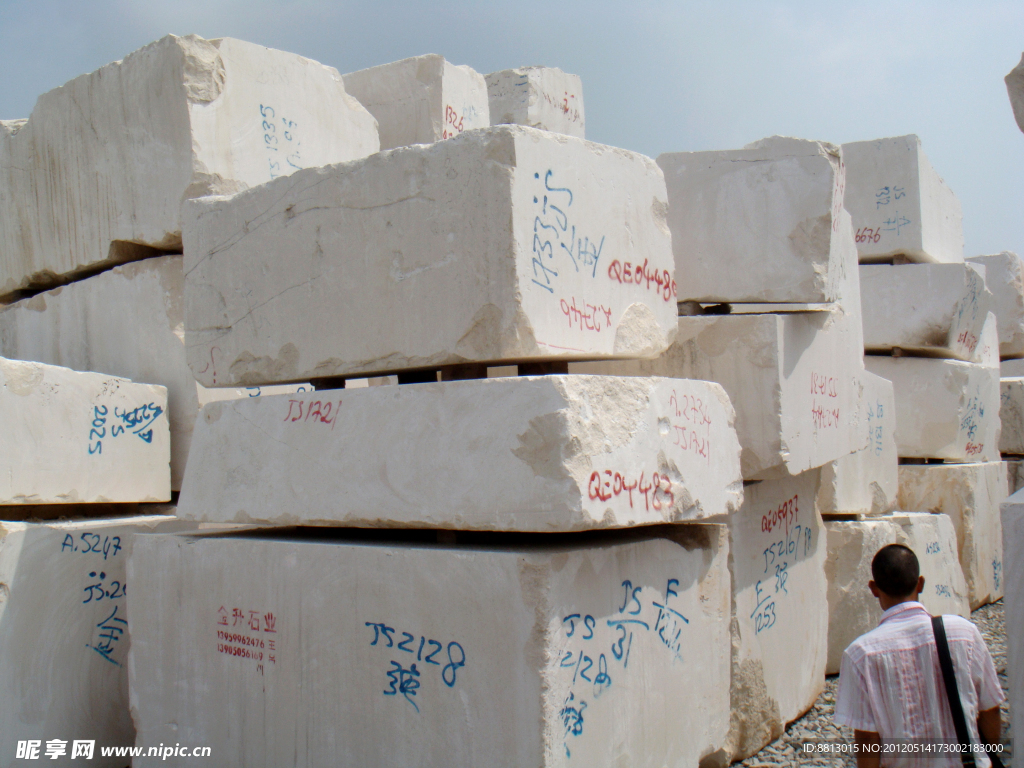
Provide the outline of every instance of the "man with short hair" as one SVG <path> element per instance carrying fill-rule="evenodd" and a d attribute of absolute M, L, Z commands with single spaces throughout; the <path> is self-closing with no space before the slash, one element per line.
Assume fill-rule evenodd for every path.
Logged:
<path fill-rule="evenodd" d="M 956 742 L 956 734 L 940 667 L 931 616 L 917 598 L 925 585 L 915 553 L 906 546 L 894 544 L 881 548 L 872 561 L 872 579 L 867 585 L 884 610 L 878 627 L 857 639 L 846 649 L 842 661 L 834 721 L 855 729 L 855 740 L 862 748 L 857 757 L 858 768 L 874 768 L 878 766 L 961 766 L 960 756 L 951 752 L 922 761 L 922 754 L 865 753 L 862 747 L 890 740 L 922 740 Z M 1000 703 L 1005 699 L 989 652 L 977 627 L 969 621 L 957 616 L 942 617 L 965 716 L 974 743 L 997 744 L 1001 734 Z M 975 756 L 978 768 L 991 765 L 984 753 Z"/>

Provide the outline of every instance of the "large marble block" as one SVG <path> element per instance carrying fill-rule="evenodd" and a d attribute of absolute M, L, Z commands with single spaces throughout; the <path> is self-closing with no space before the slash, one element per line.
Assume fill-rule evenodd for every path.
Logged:
<path fill-rule="evenodd" d="M 190 201 L 185 207 L 186 344 L 193 373 L 204 386 L 238 386 L 370 374 L 471 362 L 654 356 L 665 350 L 675 335 L 677 309 L 663 177 L 655 162 L 641 155 L 523 126 L 503 126 L 468 132 L 450 141 L 384 152 L 362 161 L 304 171 L 235 196 Z"/>
<path fill-rule="evenodd" d="M 0 699 L 0 767 L 9 768 L 27 764 L 15 757 L 17 741 L 40 740 L 42 753 L 47 740 L 66 740 L 68 765 L 74 739 L 96 740 L 93 766 L 124 768 L 126 758 L 101 757 L 99 746 L 130 745 L 135 741 L 135 730 L 129 708 L 127 603 L 125 566 L 136 533 L 185 529 L 173 516 L 159 515 L 46 523 L 0 522 L 0 690 L 4 691 Z"/>
<path fill-rule="evenodd" d="M 827 580 L 828 628 L 828 642 L 826 674 L 837 674 L 840 670 L 842 655 L 848 646 L 860 636 L 877 626 L 882 612 L 878 603 L 869 590 L 868 583 L 871 579 L 871 562 L 877 551 L 888 544 L 897 543 L 899 527 L 888 516 L 862 521 L 827 520 L 824 524 L 827 532 L 827 555 L 823 569 Z"/>
<path fill-rule="evenodd" d="M 853 217 L 861 263 L 888 261 L 900 256 L 915 262 L 964 262 L 961 203 L 931 166 L 916 135 L 904 136 L 843 144 L 842 151 L 847 173 L 847 185 L 844 205 Z"/>
<path fill-rule="evenodd" d="M 1020 456 L 1024 454 L 1024 378 L 1005 378 L 1000 380 L 1001 397 L 1000 408 L 1001 429 L 999 446 L 1001 453 Z"/>
<path fill-rule="evenodd" d="M 775 136 L 755 143 L 741 150 L 661 154 L 657 160 L 665 174 L 669 203 L 668 219 L 679 282 L 679 299 L 706 302 L 820 303 L 835 301 L 845 264 L 842 251 L 847 242 L 840 235 L 840 212 L 843 206 L 844 174 L 839 148 L 829 144 Z"/>
<path fill-rule="evenodd" d="M 1006 85 L 1013 113 L 1017 124 L 1021 131 L 1024 131 L 1024 54 L 1022 54 L 1021 62 L 1005 76 L 1004 80 Z M 1019 729 L 1014 732 L 1021 733 Z"/>
<path fill-rule="evenodd" d="M 898 457 L 895 439 L 896 417 L 895 399 L 892 382 L 865 371 L 861 374 L 863 387 L 860 422 L 867 434 L 867 446 L 863 449 L 839 458 L 821 467 L 821 481 L 817 496 L 818 511 L 824 513 L 879 515 L 892 511 L 896 507 L 898 490 Z"/>
<path fill-rule="evenodd" d="M 999 504 L 1008 497 L 1007 465 L 1001 461 L 967 464 L 921 465 L 901 465 L 899 469 L 900 482 L 899 509 L 947 514 L 952 521 L 956 533 L 960 563 L 967 583 L 968 597 L 972 610 L 1001 598 L 1004 590 L 1002 546 Z"/>
<path fill-rule="evenodd" d="M 98 503 L 162 502 L 170 501 L 170 442 L 167 415 L 167 392 L 163 386 L 137 383 L 104 374 L 77 372 L 64 367 L 0 358 L 0 505 Z"/>
<path fill-rule="evenodd" d="M 998 318 L 999 346 L 999 356 L 1014 358 L 1024 357 L 1024 261 L 1015 253 L 1006 251 L 999 254 L 973 257 L 967 262 L 984 266 L 987 287 L 994 296 L 994 310 Z"/>
<path fill-rule="evenodd" d="M 715 315 L 680 317 L 677 338 L 667 352 L 657 359 L 570 364 L 570 372 L 632 376 L 666 376 L 717 382 L 724 387 L 736 412 L 736 428 L 742 450 L 742 470 L 745 481 L 799 474 L 866 447 L 866 431 L 860 422 L 862 366 L 860 348 L 848 342 L 854 331 L 841 310 L 827 312 L 797 312 L 781 314 Z"/>
<path fill-rule="evenodd" d="M 1000 363 L 1000 374 L 1001 378 L 1015 378 L 1024 377 L 1024 359 L 1003 359 Z"/>
<path fill-rule="evenodd" d="M 900 529 L 897 536 L 898 542 L 910 547 L 918 558 L 921 573 L 925 578 L 925 586 L 918 599 L 932 615 L 954 614 L 970 619 L 971 610 L 966 582 L 959 561 L 956 533 L 951 519 L 947 514 L 913 513 L 896 512 L 891 519 Z"/>
<path fill-rule="evenodd" d="M 520 124 L 578 137 L 585 138 L 585 121 L 581 77 L 551 67 L 528 66 L 486 74 L 491 124 Z"/>
<path fill-rule="evenodd" d="M 1017 492 L 1001 505 L 1001 518 L 1005 572 L 1008 586 L 1004 598 L 1004 615 L 1007 652 L 1007 673 L 1009 681 L 1009 691 L 1011 726 L 1013 733 L 1024 733 L 1024 493 Z"/>
<path fill-rule="evenodd" d="M 180 249 L 180 206 L 183 198 L 230 193 L 286 175 L 299 168 L 357 159 L 379 150 L 375 119 L 347 94 L 338 71 L 299 56 L 228 38 L 215 40 L 171 35 L 40 96 L 27 124 L 0 129 L 0 296 L 52 283 L 106 265 Z"/>
<path fill-rule="evenodd" d="M 743 501 L 738 444 L 728 397 L 719 385 L 698 381 L 551 375 L 338 390 L 218 402 L 205 405 L 197 425 L 193 454 L 177 511 L 182 518 L 215 522 L 438 528 L 517 531 L 565 531 L 693 520 L 729 513 Z"/>
<path fill-rule="evenodd" d="M 896 443 L 899 456 L 910 458 L 935 458 L 970 462 L 999 460 L 1000 404 L 998 369 L 978 364 L 942 359 L 867 355 L 864 359 L 865 369 L 893 382 L 896 405 Z"/>
<path fill-rule="evenodd" d="M 978 347 L 989 312 L 995 309 L 995 299 L 986 286 L 984 271 L 971 264 L 917 264 L 895 265 L 869 264 L 859 267 L 861 290 L 865 349 L 871 352 L 887 352 L 895 348 L 920 354 L 948 357 L 971 361 L 979 351 Z"/>
<path fill-rule="evenodd" d="M 824 687 L 828 624 L 827 587 L 823 566 L 826 555 L 825 531 L 815 504 L 820 471 L 812 470 L 793 478 L 747 484 L 741 509 L 729 516 L 730 560 L 733 587 L 731 725 L 727 748 L 733 760 L 745 758 L 782 734 L 785 725 L 809 710 Z"/>
<path fill-rule="evenodd" d="M 0 356 L 36 361 L 84 371 L 94 371 L 166 387 L 171 440 L 171 488 L 180 489 L 195 420 L 199 407 L 196 383 L 185 361 L 183 341 L 183 277 L 181 256 L 167 256 L 130 263 L 0 309 Z M 213 350 L 213 365 L 220 359 Z"/>
<path fill-rule="evenodd" d="M 465 131 L 490 125 L 487 85 L 484 76 L 467 66 L 454 66 L 438 54 L 429 54 L 373 67 L 344 75 L 344 86 L 374 117 L 378 124 L 381 150 L 448 139 Z"/>
<path fill-rule="evenodd" d="M 182 742 L 210 745 L 221 767 L 272 768 L 286 764 L 373 766 L 696 766 L 699 759 L 722 748 L 729 720 L 729 584 L 725 526 L 673 526 L 622 537 L 546 537 L 516 546 L 462 544 L 452 547 L 312 538 L 139 536 L 129 565 L 132 699 L 139 745 Z"/>

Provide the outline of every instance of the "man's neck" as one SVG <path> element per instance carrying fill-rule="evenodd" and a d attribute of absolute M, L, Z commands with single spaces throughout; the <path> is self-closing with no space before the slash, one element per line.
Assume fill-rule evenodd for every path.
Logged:
<path fill-rule="evenodd" d="M 887 611 L 892 608 L 905 603 L 918 602 L 919 593 L 915 592 L 912 595 L 900 598 L 896 598 L 883 594 L 879 596 L 879 602 L 883 612 Z"/>

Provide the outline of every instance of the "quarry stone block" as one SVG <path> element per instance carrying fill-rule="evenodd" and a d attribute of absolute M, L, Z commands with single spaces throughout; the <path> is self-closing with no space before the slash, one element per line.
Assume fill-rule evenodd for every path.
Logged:
<path fill-rule="evenodd" d="M 665 174 L 669 202 L 668 219 L 680 290 L 679 299 L 704 302 L 813 303 L 831 302 L 837 299 L 838 284 L 845 269 L 843 249 L 847 244 L 840 231 L 840 212 L 843 207 L 845 179 L 839 148 L 830 144 L 775 136 L 755 143 L 741 150 L 662 154 L 657 160 Z"/>
<path fill-rule="evenodd" d="M 270 768 L 295 762 L 306 765 L 381 765 L 690 766 L 721 749 L 729 720 L 729 582 L 725 526 L 674 526 L 625 538 L 549 537 L 518 546 L 464 543 L 450 547 L 310 538 L 139 536 L 129 565 L 130 677 L 138 744 L 185 742 L 210 745 L 219 765 Z M 136 760 L 140 766 L 159 765 L 159 760 Z"/>
<path fill-rule="evenodd" d="M 95 373 L 83 373 L 56 366 L 0 358 L 0 495 L 0 505 L 161 502 L 170 501 L 170 450 L 166 390 L 163 386 L 134 383 L 126 379 Z"/>
<path fill-rule="evenodd" d="M 910 547 L 917 556 L 921 573 L 925 578 L 925 587 L 918 599 L 932 615 L 958 615 L 970 619 L 970 607 L 966 582 L 959 560 L 956 534 L 951 517 L 945 514 L 913 513 L 898 512 L 892 515 L 892 521 L 901 528 L 897 535 L 898 542 Z"/>
<path fill-rule="evenodd" d="M 709 315 L 680 317 L 677 338 L 667 352 L 657 359 L 592 363 L 570 363 L 570 372 L 628 376 L 666 376 L 717 382 L 724 387 L 736 412 L 736 428 L 742 450 L 742 470 L 745 481 L 799 474 L 866 447 L 866 431 L 860 422 L 862 366 L 860 348 L 849 343 L 856 330 L 841 309 L 828 312 L 802 312 L 756 315 Z"/>
<path fill-rule="evenodd" d="M 730 565 L 733 586 L 731 720 L 727 749 L 733 761 L 753 754 L 782 734 L 785 725 L 809 710 L 824 687 L 828 626 L 827 588 L 823 566 L 826 555 L 825 530 L 814 503 L 819 481 L 819 470 L 811 470 L 793 478 L 749 484 L 745 487 L 743 507 L 729 517 Z"/>
<path fill-rule="evenodd" d="M 1017 378 L 1024 377 L 1024 359 L 1003 359 L 1000 363 L 1000 376 L 1003 378 Z"/>
<path fill-rule="evenodd" d="M 998 369 L 978 364 L 938 359 L 868 355 L 864 359 L 865 369 L 893 382 L 896 405 L 896 443 L 899 456 L 911 458 L 937 458 L 964 462 L 993 461 L 999 459 L 999 388 Z"/>
<path fill-rule="evenodd" d="M 860 276 L 865 349 L 875 353 L 886 353 L 895 348 L 917 354 L 948 357 L 971 361 L 980 353 L 979 344 L 989 312 L 995 309 L 995 298 L 987 288 L 984 270 L 978 270 L 974 264 L 914 264 L 896 265 L 869 264 L 860 266 Z"/>
<path fill-rule="evenodd" d="M 885 262 L 899 256 L 914 262 L 955 263 L 964 262 L 964 246 L 961 204 L 952 191 L 933 169 L 916 135 L 903 136 L 843 144 L 842 151 L 847 173 L 845 208 L 852 214 L 861 263 Z"/>
<path fill-rule="evenodd" d="M 361 103 L 378 122 L 381 150 L 417 144 L 431 143 L 453 137 L 465 131 L 490 125 L 487 84 L 484 76 L 467 66 L 454 66 L 438 54 L 429 54 L 373 67 L 343 75 L 345 89 Z"/>
<path fill-rule="evenodd" d="M 1017 124 L 1021 131 L 1024 131 L 1024 54 L 1022 54 L 1021 62 L 1009 73 L 1004 78 L 1006 85 L 1014 116 Z"/>
<path fill-rule="evenodd" d="M 585 120 L 581 77 L 550 67 L 530 66 L 499 71 L 486 75 L 491 125 L 518 124 L 578 137 L 585 138 Z"/>
<path fill-rule="evenodd" d="M 839 458 L 821 467 L 821 480 L 817 497 L 817 506 L 820 513 L 857 514 L 877 515 L 887 513 L 896 508 L 898 489 L 898 458 L 895 439 L 896 415 L 894 391 L 890 381 L 865 371 L 862 375 L 863 393 L 861 401 L 860 422 L 867 432 L 867 446 L 863 449 Z"/>
<path fill-rule="evenodd" d="M 949 515 L 956 532 L 959 558 L 966 582 L 971 610 L 1000 599 L 1004 593 L 1003 562 L 999 506 L 1008 496 L 1007 464 L 997 461 L 968 464 L 920 465 L 901 465 L 899 469 L 900 481 L 899 506 L 901 510 L 924 511 Z"/>
<path fill-rule="evenodd" d="M 985 266 L 986 286 L 994 297 L 994 310 L 998 318 L 999 344 L 999 353 L 1001 357 L 1019 358 L 1024 356 L 1024 261 L 1016 254 L 1009 251 L 994 255 L 973 257 L 967 262 Z"/>
<path fill-rule="evenodd" d="M 53 284 L 103 266 L 167 252 L 181 252 L 180 207 L 182 199 L 238 191 L 303 168 L 365 157 L 380 148 L 373 117 L 347 94 L 338 71 L 299 56 L 228 38 L 213 40 L 171 35 L 40 96 L 27 123 L 16 121 L 0 128 L 0 296 Z"/>
<path fill-rule="evenodd" d="M 184 525 L 166 515 L 37 523 L 0 521 L 0 651 L 0 741 L 4 746 L 0 767 L 9 768 L 26 764 L 15 757 L 17 741 L 40 740 L 43 752 L 47 740 L 66 740 L 69 758 L 74 739 L 96 740 L 92 765 L 104 768 L 124 768 L 125 758 L 101 757 L 99 746 L 134 744 L 135 730 L 130 712 L 127 661 L 129 640 L 127 618 L 125 565 L 137 533 L 186 529 Z"/>
<path fill-rule="evenodd" d="M 1024 454 L 1024 378 L 1005 378 L 1000 380 L 1001 399 L 1000 406 L 1000 415 L 1001 427 L 999 448 L 1001 453 L 1020 456 Z"/>
<path fill-rule="evenodd" d="M 184 337 L 182 256 L 165 256 L 124 265 L 100 274 L 0 308 L 0 356 L 35 361 L 83 371 L 93 371 L 166 387 L 171 440 L 171 490 L 180 490 L 195 420 L 199 407 L 196 383 L 185 361 Z"/>
<path fill-rule="evenodd" d="M 1014 733 L 1024 732 L 1024 591 L 1021 587 L 1024 583 L 1024 494 L 1017 492 L 1001 505 L 1001 517 L 1005 571 L 1008 585 L 1004 599 L 1004 616 L 1006 635 L 1011 727 Z"/>
<path fill-rule="evenodd" d="M 698 381 L 551 375 L 338 390 L 216 402 L 205 405 L 198 423 L 188 474 L 177 511 L 184 519 L 223 522 L 522 531 L 567 531 L 695 520 L 729 513 L 743 500 L 738 444 L 728 397 L 719 385 Z"/>
<path fill-rule="evenodd" d="M 203 386 L 261 385 L 336 376 L 361 376 L 460 363 L 654 356 L 665 350 L 675 335 L 677 309 L 663 177 L 655 162 L 641 155 L 523 126 L 502 126 L 469 132 L 449 141 L 380 153 L 362 161 L 308 170 L 235 196 L 190 201 L 185 208 L 186 344 L 193 373 Z"/>

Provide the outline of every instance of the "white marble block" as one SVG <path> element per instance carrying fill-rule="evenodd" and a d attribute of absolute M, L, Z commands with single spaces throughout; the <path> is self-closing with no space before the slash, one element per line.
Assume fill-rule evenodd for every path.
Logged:
<path fill-rule="evenodd" d="M 797 477 L 746 485 L 742 508 L 729 517 L 731 568 L 733 583 L 731 726 L 727 748 L 733 760 L 745 758 L 782 734 L 785 725 L 809 710 L 824 687 L 828 623 L 827 588 L 823 566 L 826 555 L 825 530 L 814 504 L 820 471 L 814 469 Z"/>
<path fill-rule="evenodd" d="M 1004 599 L 1004 615 L 1007 652 L 1007 673 L 1009 681 L 1009 696 L 1012 733 L 1024 733 L 1024 494 L 1017 492 L 1001 505 L 1001 517 L 1005 572 L 1008 586 Z"/>
<path fill-rule="evenodd" d="M 170 501 L 170 441 L 167 416 L 167 392 L 163 386 L 137 383 L 104 374 L 79 372 L 62 367 L 0 358 L 0 501 L 0 505 L 159 502 Z"/>
<path fill-rule="evenodd" d="M 101 757 L 99 746 L 133 745 L 136 733 L 129 708 L 127 603 L 125 567 L 135 533 L 186 529 L 175 518 L 161 515 L 44 523 L 0 522 L 0 691 L 0 743 L 4 748 L 0 758 L 2 768 L 26 765 L 15 757 L 17 741 L 40 740 L 40 755 L 43 760 L 47 740 L 66 740 L 67 753 L 63 765 L 79 765 L 70 761 L 75 738 L 97 741 L 93 761 L 84 764 L 106 768 L 125 768 L 126 758 Z"/>
<path fill-rule="evenodd" d="M 921 573 L 925 578 L 925 586 L 918 599 L 932 615 L 954 614 L 970 619 L 970 609 L 967 586 L 959 560 L 956 533 L 951 519 L 947 514 L 913 513 L 898 512 L 892 515 L 892 521 L 902 529 L 897 541 L 913 549 L 918 559 Z"/>
<path fill-rule="evenodd" d="M 900 481 L 899 508 L 903 510 L 942 513 L 950 516 L 956 533 L 960 562 L 967 585 L 968 596 L 972 610 L 1003 596 L 1002 549 L 999 504 L 1008 497 L 1007 465 L 1001 461 L 969 464 L 919 465 L 901 465 L 899 469 Z"/>
<path fill-rule="evenodd" d="M 287 764 L 369 766 L 696 766 L 700 758 L 722 748 L 729 720 L 729 582 L 725 526 L 676 526 L 623 538 L 561 537 L 518 546 L 441 546 L 254 537 L 140 536 L 128 566 L 131 646 L 129 666 L 138 744 L 187 743 L 210 745 L 220 767 L 273 768 Z M 160 765 L 158 760 L 135 760 L 138 766 Z"/>
<path fill-rule="evenodd" d="M 720 386 L 699 381 L 550 375 L 324 391 L 212 403 L 204 407 L 197 426 L 193 455 L 177 512 L 182 518 L 214 522 L 437 528 L 518 531 L 566 531 L 686 521 L 729 513 L 743 501 L 738 444 L 728 397 Z"/>
<path fill-rule="evenodd" d="M 1016 67 L 1007 74 L 1004 79 L 1007 89 L 1013 113 L 1017 124 L 1021 131 L 1024 131 L 1024 53 L 1021 60 Z M 1015 732 L 1019 733 L 1021 732 L 1018 728 Z"/>
<path fill-rule="evenodd" d="M 1024 377 L 1024 359 L 1003 359 L 1000 363 L 1000 374 L 1001 378 L 1015 378 Z"/>
<path fill-rule="evenodd" d="M 679 282 L 679 299 L 705 302 L 812 303 L 833 302 L 837 297 L 837 285 L 845 268 L 839 214 L 843 207 L 844 173 L 839 148 L 829 144 L 774 136 L 740 150 L 662 154 L 657 160 L 665 174 L 669 203 L 668 217 Z"/>
<path fill-rule="evenodd" d="M 519 124 L 578 137 L 585 138 L 585 121 L 581 77 L 551 67 L 528 66 L 486 74 L 491 124 Z"/>
<path fill-rule="evenodd" d="M 998 369 L 960 361 L 925 358 L 880 356 L 869 355 L 864 358 L 865 369 L 893 382 L 896 405 L 896 443 L 899 456 L 910 458 L 938 458 L 963 462 L 994 461 L 999 459 L 999 405 L 1000 399 Z"/>
<path fill-rule="evenodd" d="M 878 602 L 867 587 L 871 578 L 871 562 L 878 550 L 889 544 L 897 543 L 900 529 L 889 516 L 863 521 L 848 521 L 828 520 L 824 523 L 827 533 L 827 557 L 823 568 L 827 582 L 827 599 L 829 620 L 826 674 L 839 673 L 843 653 L 849 645 L 861 635 L 876 627 L 882 612 Z"/>
<path fill-rule="evenodd" d="M 852 214 L 861 263 L 890 261 L 899 255 L 914 262 L 957 263 L 964 261 L 961 204 L 952 191 L 934 170 L 923 151 L 917 135 L 904 136 L 843 144 L 842 150 L 847 172 L 845 207 Z"/>
<path fill-rule="evenodd" d="M 1024 454 L 1024 378 L 1005 378 L 1000 380 L 1001 397 L 1000 412 L 1001 429 L 999 446 L 1001 453 L 1020 456 Z"/>
<path fill-rule="evenodd" d="M 184 198 L 234 192 L 307 167 L 362 158 L 379 149 L 374 118 L 347 94 L 338 71 L 299 56 L 232 39 L 206 40 L 193 36 L 168 36 L 90 74 L 81 76 L 39 97 L 27 124 L 16 130 L 0 128 L 0 296 L 63 279 L 102 266 L 180 249 L 180 204 Z"/>
<path fill-rule="evenodd" d="M 1017 358 L 1024 357 L 1024 261 L 1015 253 L 1006 251 L 995 255 L 972 257 L 968 262 L 985 266 L 986 285 L 994 297 L 994 310 L 998 318 L 999 346 L 1000 357 Z"/>
<path fill-rule="evenodd" d="M 995 299 L 986 286 L 984 271 L 971 264 L 913 264 L 897 265 L 867 264 L 859 267 L 865 349 L 871 352 L 888 352 L 894 348 L 916 353 L 972 361 L 980 351 L 979 345 L 989 312 L 995 309 Z"/>
<path fill-rule="evenodd" d="M 1024 487 L 1024 460 L 1011 460 L 1006 462 L 1007 466 L 1007 483 L 1008 493 L 1012 495 Z"/>
<path fill-rule="evenodd" d="M 185 207 L 186 342 L 191 370 L 204 386 L 245 386 L 337 376 L 360 376 L 459 363 L 653 356 L 665 350 L 675 335 L 677 311 L 663 177 L 655 162 L 641 155 L 522 126 L 501 126 L 466 133 L 453 140 L 380 153 L 362 161 L 306 171 L 236 196 L 189 201 Z"/>
<path fill-rule="evenodd" d="M 892 382 L 865 371 L 861 374 L 863 386 L 860 421 L 867 433 L 867 447 L 822 466 L 817 502 L 819 512 L 824 513 L 880 515 L 891 511 L 896 508 L 898 489 L 898 457 L 895 439 L 896 417 L 895 399 Z"/>
<path fill-rule="evenodd" d="M 196 383 L 185 361 L 183 341 L 183 277 L 181 256 L 165 256 L 125 265 L 81 281 L 0 308 L 0 356 L 36 361 L 84 371 L 94 371 L 167 387 L 171 443 L 171 490 L 180 490 L 195 419 L 199 408 Z M 220 359 L 213 350 L 214 363 Z"/>
<path fill-rule="evenodd" d="M 654 360 L 570 364 L 570 372 L 649 376 L 665 376 L 718 382 L 724 387 L 736 412 L 736 428 L 742 450 L 742 468 L 744 480 L 775 478 L 781 475 L 796 475 L 866 447 L 866 431 L 860 422 L 862 366 L 860 348 L 849 343 L 854 331 L 840 309 L 830 312 L 799 312 L 778 314 L 680 316 L 678 338 L 666 353 Z"/>
<path fill-rule="evenodd" d="M 454 66 L 438 54 L 428 54 L 345 74 L 344 88 L 365 107 L 378 123 L 381 150 L 448 139 L 465 131 L 490 125 L 487 84 L 484 76 L 467 66 Z"/>

